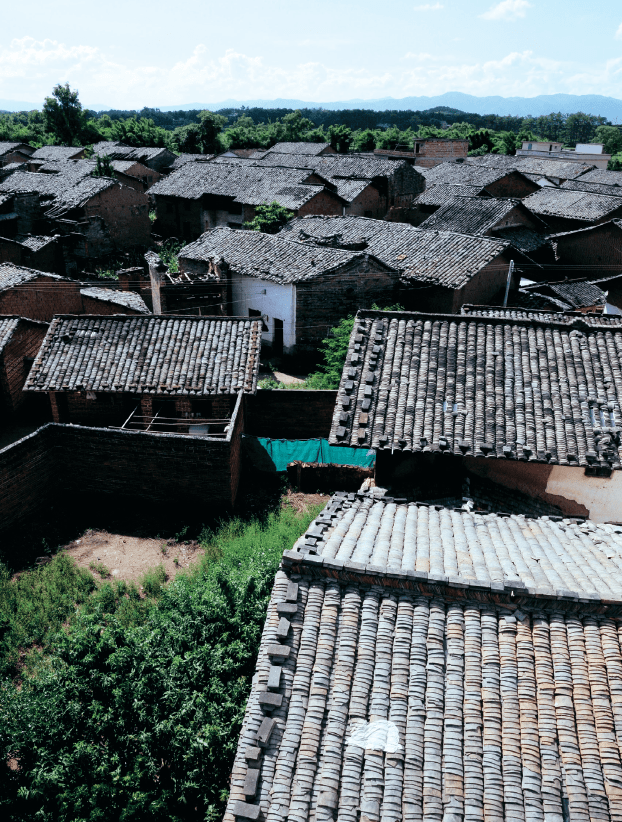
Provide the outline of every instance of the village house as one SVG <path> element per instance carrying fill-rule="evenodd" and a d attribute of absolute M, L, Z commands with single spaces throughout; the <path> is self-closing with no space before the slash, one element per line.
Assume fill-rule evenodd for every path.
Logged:
<path fill-rule="evenodd" d="M 457 482 L 469 473 L 559 507 L 564 515 L 582 515 L 601 522 L 618 520 L 622 490 L 620 383 L 617 346 L 622 344 L 622 323 L 619 318 L 555 315 L 551 321 L 517 318 L 515 311 L 484 311 L 484 317 L 474 310 L 458 317 L 438 315 L 364 311 L 357 314 L 335 409 L 329 442 L 376 449 L 376 484 L 419 499 L 431 498 L 452 474 Z"/>
<path fill-rule="evenodd" d="M 558 186 L 567 180 L 575 179 L 595 170 L 595 165 L 588 163 L 571 162 L 565 160 L 526 156 L 510 156 L 495 154 L 488 154 L 477 157 L 471 157 L 466 160 L 468 164 L 508 169 L 515 168 L 542 187 Z"/>
<path fill-rule="evenodd" d="M 603 290 L 600 283 L 593 282 L 586 278 L 541 282 L 522 286 L 521 291 L 526 294 L 538 297 L 552 298 L 557 301 L 561 311 L 567 311 L 602 314 L 607 306 L 607 292 Z"/>
<path fill-rule="evenodd" d="M 569 180 L 564 182 L 561 187 L 562 189 L 575 190 L 581 190 L 598 194 L 603 194 L 609 196 L 614 196 L 622 197 L 622 188 L 618 183 L 611 185 L 600 182 L 588 182 L 583 176 L 573 180 Z"/>
<path fill-rule="evenodd" d="M 270 153 L 285 155 L 302 155 L 319 157 L 320 156 L 335 155 L 337 151 L 328 143 L 320 143 L 300 142 L 280 142 L 268 149 L 264 150 L 261 149 L 250 152 L 249 156 L 260 159 Z M 247 153 L 244 149 L 242 154 L 239 150 L 235 152 L 238 156 L 243 156 Z"/>
<path fill-rule="evenodd" d="M 428 138 L 426 139 L 415 139 L 412 150 L 404 146 L 398 146 L 394 149 L 374 149 L 374 155 L 391 159 L 403 159 L 417 166 L 431 168 L 443 163 L 457 163 L 464 162 L 468 154 L 468 139 Z"/>
<path fill-rule="evenodd" d="M 596 225 L 550 235 L 550 240 L 553 246 L 557 263 L 562 271 L 566 268 L 569 274 L 578 266 L 592 268 L 591 277 L 597 279 L 622 271 L 622 219 L 613 219 Z"/>
<path fill-rule="evenodd" d="M 63 273 L 65 268 L 62 243 L 58 236 L 17 235 L 14 239 L 0 236 L 0 263 L 11 263 L 40 271 L 55 273 Z"/>
<path fill-rule="evenodd" d="M 24 317 L 0 314 L 0 422 L 7 422 L 18 410 L 22 409 L 27 398 L 22 390 L 34 359 L 39 350 L 48 329 L 49 324 Z"/>
<path fill-rule="evenodd" d="M 457 503 L 427 504 L 365 494 L 336 493 L 292 549 L 284 552 L 275 579 L 231 775 L 224 822 L 291 821 L 389 822 L 513 820 L 616 820 L 620 809 L 622 765 L 617 740 L 622 659 L 618 630 L 622 606 L 620 527 L 523 511 L 512 514 L 505 508 L 474 512 Z"/>
<path fill-rule="evenodd" d="M 192 162 L 208 162 L 216 156 L 212 154 L 199 154 L 183 153 L 176 157 L 176 158 L 169 168 L 169 171 L 172 172 L 177 170 L 187 163 Z M 227 153 L 220 156 L 226 156 Z"/>
<path fill-rule="evenodd" d="M 342 214 L 346 203 L 331 185 L 308 169 L 264 168 L 240 162 L 224 163 L 195 163 L 186 164 L 152 187 L 149 195 L 154 198 L 159 234 L 194 240 L 208 229 L 223 226 L 242 228 L 244 223 L 254 219 L 256 205 L 275 202 L 297 215 L 312 214 Z"/>
<path fill-rule="evenodd" d="M 330 247 L 353 251 L 364 251 L 400 272 L 400 303 L 410 308 L 458 312 L 463 303 L 486 303 L 506 284 L 510 259 L 509 242 L 486 237 L 479 237 L 443 231 L 428 231 L 403 224 L 357 217 L 334 218 L 326 217 L 307 217 L 290 221 L 278 235 L 322 247 Z"/>
<path fill-rule="evenodd" d="M 622 218 L 622 198 L 615 196 L 609 196 L 581 190 L 571 190 L 564 188 L 543 188 L 524 200 L 524 206 L 547 223 L 551 231 L 557 233 L 599 224 L 616 219 Z"/>
<path fill-rule="evenodd" d="M 81 147 L 69 147 L 65 146 L 47 145 L 34 150 L 30 156 L 30 161 L 53 162 L 62 162 L 70 160 L 76 160 L 84 158 L 85 154 L 85 149 Z"/>
<path fill-rule="evenodd" d="M 128 161 L 137 162 L 160 174 L 166 174 L 176 158 L 176 154 L 164 147 L 130 147 L 118 141 L 102 141 L 93 145 L 93 156 L 107 157 L 111 160 Z"/>
<path fill-rule="evenodd" d="M 99 287 L 93 284 L 85 284 L 73 279 L 8 263 L 1 263 L 0 268 L 0 314 L 18 315 L 35 320 L 49 322 L 56 314 L 67 313 L 76 314 L 95 313 L 104 315 L 113 314 L 142 314 L 149 313 L 149 309 L 139 295 L 131 292 Z"/>
<path fill-rule="evenodd" d="M 33 147 L 25 143 L 20 142 L 0 141 L 0 168 L 15 164 L 21 164 L 27 161 L 34 151 Z"/>
<path fill-rule="evenodd" d="M 437 185 L 476 186 L 479 190 L 484 189 L 488 195 L 498 198 L 513 198 L 522 199 L 539 190 L 539 186 L 516 168 L 493 167 L 471 164 L 452 164 L 444 163 L 428 171 L 425 176 L 426 182 L 426 191 L 430 188 Z"/>
<path fill-rule="evenodd" d="M 313 354 L 332 328 L 344 317 L 355 312 L 359 306 L 371 306 L 379 301 L 391 304 L 397 298 L 398 272 L 366 251 L 348 251 L 313 246 L 295 241 L 284 235 L 270 235 L 257 232 L 241 232 L 228 228 L 218 228 L 205 233 L 195 242 L 185 247 L 179 254 L 179 277 L 166 290 L 166 298 L 189 281 L 193 284 L 204 283 L 215 290 L 204 297 L 205 311 L 214 306 L 214 292 L 219 287 L 228 312 L 263 318 L 262 342 L 276 355 Z M 194 310 L 190 300 L 185 307 Z"/>
<path fill-rule="evenodd" d="M 164 484 L 169 502 L 202 499 L 218 510 L 233 507 L 237 495 L 241 469 L 241 441 L 244 428 L 244 394 L 256 393 L 261 339 L 260 321 L 243 318 L 157 316 L 111 317 L 62 315 L 55 317 L 32 366 L 24 391 L 48 395 L 54 422 L 79 427 L 77 433 L 94 449 L 102 448 L 122 475 L 121 485 L 125 488 L 129 476 L 133 495 L 161 499 Z"/>
<path fill-rule="evenodd" d="M 140 192 L 144 192 L 155 182 L 162 178 L 160 174 L 135 161 L 111 161 L 112 173 L 109 177 L 119 180 L 123 185 L 131 187 Z M 38 165 L 36 172 L 42 174 L 58 174 L 78 180 L 92 177 L 96 169 L 96 161 L 91 159 L 80 159 L 78 160 L 51 161 Z"/>
<path fill-rule="evenodd" d="M 0 183 L 0 208 L 7 208 L 7 218 L 0 222 L 0 232 L 10 231 L 5 236 L 20 234 L 81 234 L 84 239 L 82 246 L 76 245 L 76 254 L 85 257 L 94 257 L 139 245 L 149 245 L 152 226 L 149 217 L 149 202 L 145 193 L 110 178 L 85 176 L 61 172 L 44 174 L 18 171 Z"/>
<path fill-rule="evenodd" d="M 552 142 L 522 141 L 522 148 L 516 150 L 516 157 L 540 157 L 592 165 L 605 170 L 612 155 L 603 153 L 604 144 L 592 144 L 577 143 L 574 150 L 570 149 L 564 149 L 562 143 Z"/>

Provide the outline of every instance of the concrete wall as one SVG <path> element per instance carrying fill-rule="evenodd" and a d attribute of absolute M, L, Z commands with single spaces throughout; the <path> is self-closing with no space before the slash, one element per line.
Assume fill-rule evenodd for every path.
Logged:
<path fill-rule="evenodd" d="M 259 390 L 256 395 L 245 395 L 246 415 L 246 433 L 257 436 L 279 439 L 299 439 L 328 438 L 337 395 L 337 391 L 321 391 L 276 389 L 276 390 Z"/>

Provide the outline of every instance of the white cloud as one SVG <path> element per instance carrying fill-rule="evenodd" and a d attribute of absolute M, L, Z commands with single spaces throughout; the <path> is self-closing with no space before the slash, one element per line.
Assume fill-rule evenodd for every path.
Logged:
<path fill-rule="evenodd" d="M 526 10 L 533 5 L 526 0 L 501 0 L 503 1 L 494 6 L 484 13 L 479 16 L 487 20 L 514 21 L 525 16 Z"/>
<path fill-rule="evenodd" d="M 433 11 L 440 10 L 444 8 L 444 4 L 438 3 L 432 4 L 427 3 L 413 7 L 415 11 Z"/>
<path fill-rule="evenodd" d="M 597 64 L 583 64 L 572 60 L 558 61 L 527 51 L 509 53 L 503 59 L 459 62 L 449 53 L 411 52 L 381 67 L 353 63 L 346 68 L 329 60 L 279 65 L 271 59 L 230 50 L 220 55 L 201 43 L 176 63 L 155 65 L 134 63 L 125 55 L 107 53 L 88 45 L 68 45 L 54 41 L 23 38 L 0 48 L 0 98 L 42 101 L 57 82 L 68 82 L 80 91 L 80 98 L 86 106 L 100 105 L 121 108 L 174 105 L 195 102 L 210 103 L 231 98 L 241 100 L 284 97 L 314 101 L 346 100 L 359 97 L 364 99 L 442 94 L 449 91 L 459 91 L 476 95 L 529 96 L 559 92 L 618 96 L 622 78 L 622 57 Z"/>
<path fill-rule="evenodd" d="M 622 23 L 621 23 L 616 32 L 615 37 L 617 39 L 622 40 Z"/>

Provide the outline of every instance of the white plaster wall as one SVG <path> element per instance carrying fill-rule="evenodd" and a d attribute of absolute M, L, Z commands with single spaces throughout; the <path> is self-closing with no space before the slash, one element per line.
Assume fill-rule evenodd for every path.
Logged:
<path fill-rule="evenodd" d="M 597 522 L 622 522 L 622 471 L 613 471 L 609 478 L 586 477 L 583 471 L 573 467 L 553 466 L 546 487 L 546 492 L 574 500 L 584 505 L 589 511 L 589 518 Z"/>
<path fill-rule="evenodd" d="M 272 343 L 274 335 L 274 318 L 283 320 L 284 352 L 288 353 L 296 345 L 296 303 L 295 286 L 290 284 L 280 284 L 241 275 L 233 275 L 231 293 L 232 299 L 232 314 L 238 316 L 248 316 L 248 309 L 257 310 L 268 317 L 268 323 L 269 330 L 262 333 L 262 341 L 268 344 Z"/>

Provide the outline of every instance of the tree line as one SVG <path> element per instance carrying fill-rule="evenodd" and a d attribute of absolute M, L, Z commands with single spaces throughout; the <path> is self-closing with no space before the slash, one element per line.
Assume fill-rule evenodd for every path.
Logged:
<path fill-rule="evenodd" d="M 157 110 L 93 112 L 82 108 L 77 92 L 66 84 L 56 86 L 41 110 L 0 115 L 0 141 L 22 141 L 37 146 L 46 144 L 89 145 L 102 140 L 117 140 L 131 146 L 159 146 L 186 153 L 219 153 L 229 149 L 268 148 L 280 141 L 328 142 L 340 153 L 368 151 L 404 146 L 411 147 L 414 140 L 429 137 L 468 138 L 470 154 L 500 153 L 512 155 L 523 140 L 559 141 L 570 147 L 579 142 L 603 142 L 606 154 L 622 154 L 622 130 L 604 118 L 579 112 L 567 115 L 559 113 L 526 118 L 471 114 L 444 107 L 422 111 L 390 111 L 376 112 L 362 109 L 335 111 L 316 109 L 299 110 L 254 108 L 224 109 L 216 113 L 206 110 L 163 112 Z"/>

